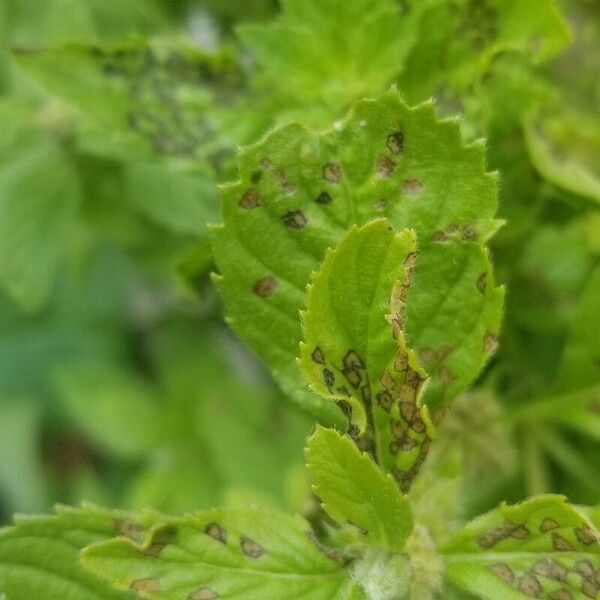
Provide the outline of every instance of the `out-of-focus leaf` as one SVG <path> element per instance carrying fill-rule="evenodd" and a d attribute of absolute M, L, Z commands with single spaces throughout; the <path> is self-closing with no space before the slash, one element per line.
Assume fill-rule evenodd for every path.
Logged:
<path fill-rule="evenodd" d="M 6 111 L 0 119 L 3 135 L 0 144 L 0 255 L 0 284 L 25 310 L 34 311 L 43 306 L 51 291 L 59 268 L 75 244 L 78 226 L 76 212 L 81 192 L 77 175 L 59 147 L 52 141 L 36 131 L 11 121 L 11 111 Z"/>
<path fill-rule="evenodd" d="M 496 177 L 486 172 L 481 145 L 462 146 L 457 123 L 437 121 L 430 103 L 414 109 L 407 108 L 393 91 L 378 100 L 359 102 L 348 119 L 323 135 L 316 135 L 296 126 L 283 127 L 241 153 L 240 181 L 223 188 L 224 226 L 211 230 L 213 250 L 222 278 L 217 278 L 233 329 L 270 365 L 283 390 L 328 421 L 335 419 L 330 407 L 306 392 L 294 361 L 301 335 L 298 311 L 304 302 L 304 291 L 311 272 L 317 268 L 327 247 L 335 246 L 352 225 L 364 223 L 376 217 L 387 217 L 394 228 L 414 227 L 419 241 L 419 256 L 407 311 L 407 336 L 432 378 L 425 400 L 431 408 L 437 408 L 473 379 L 496 346 L 503 292 L 495 285 L 484 244 L 495 232 Z"/>
<path fill-rule="evenodd" d="M 68 415 L 82 432 L 88 435 L 92 441 L 101 447 L 123 457 L 140 457 L 150 452 L 172 434 L 166 427 L 161 406 L 148 386 L 133 373 L 100 364 L 91 364 L 74 368 L 64 367 L 56 376 L 57 390 Z"/>
<path fill-rule="evenodd" d="M 11 511 L 15 510 L 33 512 L 39 511 L 46 507 L 46 490 L 44 486 L 44 477 L 39 458 L 39 436 L 40 410 L 32 403 L 24 400 L 10 401 L 0 395 L 0 498 L 6 501 L 6 507 Z"/>

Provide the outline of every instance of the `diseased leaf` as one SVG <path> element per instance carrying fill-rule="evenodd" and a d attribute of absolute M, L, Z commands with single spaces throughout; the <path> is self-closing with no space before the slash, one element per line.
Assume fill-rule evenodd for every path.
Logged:
<path fill-rule="evenodd" d="M 52 92 L 59 95 L 82 112 L 86 116 L 83 146 L 98 153 L 121 158 L 168 158 L 180 163 L 199 165 L 209 174 L 220 170 L 227 156 L 231 156 L 235 143 L 220 134 L 227 114 L 220 99 L 223 95 L 230 96 L 241 83 L 241 74 L 235 61 L 226 54 L 209 55 L 191 46 L 157 42 L 149 43 L 139 38 L 128 42 L 109 45 L 73 43 L 42 50 L 21 50 L 16 55 L 20 65 L 44 84 Z"/>
<path fill-rule="evenodd" d="M 87 548 L 83 553 L 82 560 L 86 568 L 112 582 L 118 589 L 135 591 L 147 598 L 159 600 L 209 600 L 219 598 L 244 599 L 251 597 L 272 598 L 329 600 L 346 598 L 346 568 L 333 556 L 327 556 L 313 537 L 308 524 L 301 518 L 255 509 L 222 509 L 170 520 L 154 529 L 141 545 L 130 540 L 118 539 Z"/>
<path fill-rule="evenodd" d="M 387 472 L 392 473 L 404 492 L 408 489 L 428 451 L 432 429 L 427 412 L 421 405 L 421 398 L 428 376 L 418 363 L 414 352 L 407 347 L 404 332 L 407 303 L 413 271 L 417 257 L 414 232 L 408 230 L 395 234 L 386 219 L 377 219 L 360 228 L 353 227 L 333 251 L 328 251 L 320 271 L 314 275 L 309 288 L 307 310 L 302 314 L 304 341 L 301 345 L 300 365 L 314 391 L 336 402 L 349 421 L 351 435 L 360 449 L 369 452 Z"/>
<path fill-rule="evenodd" d="M 328 0 L 317 2 L 302 0 L 287 0 L 283 3 L 281 16 L 276 22 L 238 27 L 238 34 L 263 68 L 259 76 L 270 90 L 274 88 L 284 107 L 301 111 L 305 122 L 308 115 L 318 123 L 336 116 L 352 102 L 369 94 L 383 92 L 403 68 L 404 61 L 415 41 L 416 25 L 419 11 L 415 9 L 408 14 L 401 14 L 395 0 Z"/>
<path fill-rule="evenodd" d="M 81 509 L 58 507 L 55 515 L 46 517 L 18 517 L 14 526 L 0 530 L 0 594 L 11 600 L 29 600 L 36 598 L 47 600 L 65 600 L 69 598 L 80 600 L 135 600 L 136 596 L 128 592 L 119 592 L 102 580 L 94 576 L 78 565 L 79 551 L 86 546 L 120 535 L 137 538 L 143 534 L 144 527 L 155 519 L 148 514 L 136 521 L 124 513 L 87 506 Z"/>
<path fill-rule="evenodd" d="M 432 378 L 426 397 L 427 404 L 435 410 L 469 385 L 497 344 L 503 293 L 495 285 L 484 244 L 496 230 L 496 178 L 485 170 L 482 145 L 463 146 L 456 122 L 437 122 L 431 103 L 410 110 L 393 90 L 378 100 L 359 101 L 349 118 L 321 136 L 293 125 L 281 128 L 256 145 L 242 150 L 239 182 L 223 187 L 223 226 L 213 229 L 211 242 L 222 277 L 217 277 L 232 328 L 270 365 L 283 390 L 330 423 L 335 418 L 330 407 L 302 390 L 302 381 L 293 360 L 302 334 L 297 314 L 304 301 L 304 290 L 311 272 L 317 268 L 327 247 L 335 246 L 353 224 L 362 224 L 376 217 L 387 217 L 394 228 L 413 227 L 419 241 L 419 261 L 415 268 L 406 322 L 407 337 Z"/>
<path fill-rule="evenodd" d="M 504 505 L 472 521 L 444 548 L 450 580 L 483 599 L 508 599 L 545 598 L 557 600 L 596 598 L 599 591 L 598 580 L 600 573 L 600 534 L 582 512 L 567 503 L 563 497 L 550 495 L 536 497 L 514 506 Z"/>
<path fill-rule="evenodd" d="M 332 518 L 343 525 L 349 522 L 359 528 L 367 544 L 397 552 L 401 552 L 412 529 L 413 521 L 409 503 L 403 496 L 391 476 L 382 472 L 368 455 L 361 453 L 351 440 L 333 430 L 319 427 L 309 439 L 306 452 L 308 466 L 313 479 L 314 491 L 321 500 L 324 508 Z"/>

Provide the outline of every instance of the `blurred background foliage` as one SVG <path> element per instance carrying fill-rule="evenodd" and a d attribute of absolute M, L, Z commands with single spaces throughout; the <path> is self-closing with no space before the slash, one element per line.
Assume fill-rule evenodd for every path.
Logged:
<path fill-rule="evenodd" d="M 435 97 L 440 115 L 465 115 L 461 122 L 466 139 L 487 138 L 489 168 L 500 171 L 500 216 L 506 223 L 492 243 L 497 278 L 508 290 L 501 347 L 473 389 L 453 406 L 441 436 L 463 453 L 463 494 L 468 514 L 542 491 L 564 492 L 575 502 L 594 504 L 600 499 L 600 205 L 600 9 L 596 0 L 418 0 L 288 1 L 263 0 L 0 0 L 0 419 L 0 520 L 14 512 L 44 512 L 54 502 L 76 503 L 83 499 L 116 506 L 181 512 L 221 504 L 273 504 L 301 510 L 309 493 L 301 449 L 314 420 L 277 390 L 264 367 L 228 332 L 210 276 L 212 264 L 205 224 L 219 221 L 217 184 L 235 177 L 235 147 L 256 140 L 273 126 L 294 120 L 317 128 L 333 124 L 356 98 L 378 95 L 393 83 L 411 104 Z"/>

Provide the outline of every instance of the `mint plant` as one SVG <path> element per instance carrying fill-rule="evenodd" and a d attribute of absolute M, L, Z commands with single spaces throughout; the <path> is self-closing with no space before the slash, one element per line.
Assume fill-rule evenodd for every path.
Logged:
<path fill-rule="evenodd" d="M 586 0 L 403 0 L 281 0 L 236 0 L 201 3 L 146 0 L 134 9 L 122 1 L 0 0 L 0 38 L 11 53 L 0 49 L 0 103 L 5 133 L 0 152 L 0 456 L 0 512 L 48 513 L 51 502 L 61 502 L 49 516 L 18 516 L 0 532 L 0 600 L 288 598 L 391 600 L 534 598 L 558 600 L 600 598 L 600 513 L 598 507 L 600 240 L 598 152 L 597 7 Z"/>

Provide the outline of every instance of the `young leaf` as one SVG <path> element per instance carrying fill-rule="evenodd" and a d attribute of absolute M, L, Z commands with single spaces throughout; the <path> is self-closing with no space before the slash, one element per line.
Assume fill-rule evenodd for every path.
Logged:
<path fill-rule="evenodd" d="M 83 552 L 82 563 L 93 572 L 111 581 L 118 589 L 135 591 L 147 598 L 155 600 L 209 600 L 219 598 L 285 598 L 290 600 L 308 597 L 325 600 L 346 598 L 346 568 L 333 556 L 328 556 L 313 537 L 308 524 L 300 518 L 256 509 L 222 509 L 171 520 L 154 529 L 141 546 L 130 540 L 118 539 L 92 546 Z"/>
<path fill-rule="evenodd" d="M 418 236 L 420 253 L 414 276 L 406 323 L 407 337 L 433 377 L 426 394 L 428 406 L 438 408 L 470 383 L 496 346 L 503 293 L 493 282 L 490 263 L 484 245 L 496 229 L 496 178 L 486 172 L 482 145 L 463 146 L 457 122 L 437 122 L 431 103 L 410 110 L 393 90 L 377 100 L 359 101 L 349 118 L 321 136 L 294 125 L 280 128 L 256 145 L 242 150 L 239 182 L 223 187 L 224 225 L 212 230 L 212 246 L 222 278 L 217 278 L 232 327 L 268 363 L 285 391 L 329 421 L 333 412 L 305 391 L 294 360 L 301 333 L 298 315 L 310 273 L 317 268 L 327 247 L 334 247 L 350 227 L 384 215 L 394 228 L 413 227 Z"/>
<path fill-rule="evenodd" d="M 55 515 L 46 517 L 18 517 L 14 526 L 0 530 L 0 594 L 11 600 L 29 600 L 36 598 L 47 600 L 64 600 L 71 597 L 80 600 L 135 600 L 135 596 L 128 592 L 119 592 L 102 580 L 85 571 L 78 563 L 79 551 L 86 546 L 121 535 L 138 539 L 147 525 L 154 519 L 148 514 L 136 522 L 124 513 L 86 506 L 80 509 L 58 507 Z"/>
<path fill-rule="evenodd" d="M 407 300 L 417 255 L 414 232 L 408 230 L 395 234 L 385 219 L 378 219 L 360 228 L 353 227 L 336 249 L 327 253 L 321 269 L 314 277 L 309 288 L 307 311 L 303 313 L 304 341 L 301 345 L 300 365 L 314 391 L 335 401 L 350 421 L 350 433 L 360 448 L 371 453 L 387 472 L 392 473 L 405 492 L 426 456 L 430 443 L 430 419 L 421 404 L 421 395 L 428 377 L 418 364 L 414 352 L 408 349 L 404 337 Z"/>
<path fill-rule="evenodd" d="M 219 170 L 224 156 L 232 153 L 235 144 L 220 136 L 224 113 L 221 109 L 220 94 L 234 94 L 241 81 L 240 70 L 231 57 L 224 54 L 209 55 L 191 46 L 135 40 L 114 45 L 83 44 L 68 44 L 44 50 L 20 50 L 16 55 L 19 64 L 44 84 L 52 92 L 61 96 L 85 115 L 88 128 L 84 141 L 87 146 L 98 153 L 127 158 L 168 158 L 204 165 L 208 173 Z"/>
<path fill-rule="evenodd" d="M 315 493 L 323 501 L 323 507 L 329 515 L 341 524 L 351 523 L 362 530 L 366 543 L 396 552 L 402 551 L 413 526 L 413 521 L 409 503 L 400 492 L 396 484 L 389 474 L 384 474 L 368 455 L 361 453 L 351 439 L 341 435 L 335 431 L 317 426 L 315 433 L 309 438 L 306 453 L 308 466 L 313 479 Z"/>
<path fill-rule="evenodd" d="M 414 44 L 418 9 L 401 16 L 395 0 L 328 0 L 324 1 L 286 0 L 283 4 L 281 17 L 275 23 L 243 26 L 238 29 L 238 34 L 260 63 L 263 78 L 270 90 L 274 88 L 287 105 L 300 105 L 303 111 L 321 109 L 326 116 L 336 115 L 354 100 L 371 93 L 384 91 L 403 68 L 405 58 Z"/>
<path fill-rule="evenodd" d="M 499 598 L 507 599 L 546 598 L 553 600 L 596 598 L 600 590 L 600 535 L 583 513 L 567 503 L 562 496 L 538 496 L 514 506 L 503 505 L 469 523 L 444 549 L 450 580 L 483 599 L 495 600 Z"/>

